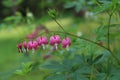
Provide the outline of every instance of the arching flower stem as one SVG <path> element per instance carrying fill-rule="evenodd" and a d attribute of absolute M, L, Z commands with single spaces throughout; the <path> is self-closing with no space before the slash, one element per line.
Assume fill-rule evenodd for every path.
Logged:
<path fill-rule="evenodd" d="M 116 56 L 111 50 L 109 47 L 105 47 L 106 46 L 100 45 L 98 45 L 100 44 L 96 42 L 86 38 L 79 36 L 75 35 L 65 31 L 62 25 L 58 22 L 56 18 L 52 19 L 55 21 L 64 32 L 56 31 L 51 31 L 51 32 L 64 33 L 66 35 L 68 35 L 76 37 L 84 40 L 89 42 L 93 44 L 95 44 L 109 51 L 110 53 L 117 62 L 119 65 L 120 63 L 120 62 L 118 58 Z M 110 24 L 111 17 L 110 16 L 109 23 Z M 109 38 L 109 32 L 108 33 L 108 40 Z M 108 41 L 108 46 L 109 46 L 109 39 Z M 109 31 L 109 27 L 108 30 Z M 112 15 L 111 14 L 111 16 L 112 16 Z"/>

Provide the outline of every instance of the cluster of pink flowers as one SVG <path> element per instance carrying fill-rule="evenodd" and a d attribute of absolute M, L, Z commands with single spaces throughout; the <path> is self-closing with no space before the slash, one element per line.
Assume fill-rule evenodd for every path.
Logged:
<path fill-rule="evenodd" d="M 62 47 L 67 49 L 68 51 L 68 47 L 71 45 L 71 41 L 69 37 L 67 37 L 62 40 L 61 39 L 59 35 L 55 35 L 50 37 L 50 41 L 48 42 L 48 40 L 46 36 L 43 36 L 39 37 L 35 40 L 31 40 L 28 42 L 25 41 L 21 43 L 19 43 L 17 47 L 18 47 L 18 51 L 21 52 L 25 52 L 26 53 L 29 51 L 27 50 L 32 50 L 33 52 L 39 48 L 41 45 L 44 50 L 47 44 L 48 46 L 48 43 L 53 47 L 57 50 L 58 49 L 58 45 L 62 44 Z"/>

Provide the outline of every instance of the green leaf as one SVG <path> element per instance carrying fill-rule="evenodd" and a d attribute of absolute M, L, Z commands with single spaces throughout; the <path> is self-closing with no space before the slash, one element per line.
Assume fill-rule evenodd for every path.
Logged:
<path fill-rule="evenodd" d="M 15 20 L 15 16 L 8 16 L 10 17 L 6 17 L 4 20 L 5 22 L 9 22 Z"/>
<path fill-rule="evenodd" d="M 69 69 L 73 66 L 72 61 L 73 60 L 65 59 L 62 61 L 62 65 L 67 69 Z"/>
<path fill-rule="evenodd" d="M 28 62 L 26 63 L 22 63 L 22 69 L 18 70 L 15 71 L 15 74 L 20 75 L 25 75 L 31 71 L 32 69 L 32 65 L 31 67 L 32 63 L 33 62 Z"/>
<path fill-rule="evenodd" d="M 110 27 L 115 27 L 118 28 L 116 27 L 120 28 L 120 24 L 111 24 Z"/>
<path fill-rule="evenodd" d="M 81 11 L 82 7 L 78 2 L 75 7 L 75 10 L 77 13 Z"/>
<path fill-rule="evenodd" d="M 13 73 L 19 75 L 24 75 L 24 74 L 22 70 L 17 70 Z"/>
<path fill-rule="evenodd" d="M 87 66 L 84 66 L 75 71 L 78 73 L 81 74 L 90 74 L 91 72 L 91 68 Z"/>
<path fill-rule="evenodd" d="M 107 62 L 108 61 L 110 56 L 110 52 L 106 50 L 103 50 L 101 54 L 105 54 L 103 56 L 102 62 Z"/>
<path fill-rule="evenodd" d="M 10 0 L 3 0 L 2 3 L 4 6 L 8 7 L 12 7 L 20 4 L 23 0 L 14 0 L 16 1 Z"/>
<path fill-rule="evenodd" d="M 52 72 L 62 72 L 68 70 L 68 66 L 67 68 L 68 65 L 65 65 L 61 63 L 55 61 L 51 61 L 51 62 L 46 63 L 41 66 L 46 69 L 52 70 Z"/>
<path fill-rule="evenodd" d="M 71 73 L 69 76 L 70 80 L 89 80 L 87 77 L 77 72 L 73 72 L 75 73 Z"/>
<path fill-rule="evenodd" d="M 106 41 L 107 31 L 107 26 L 104 26 L 102 25 L 100 26 L 94 31 L 96 35 L 96 40 L 100 40 L 105 42 Z"/>
<path fill-rule="evenodd" d="M 75 7 L 76 1 L 74 1 L 72 2 L 66 3 L 64 6 L 64 8 L 71 8 Z"/>
<path fill-rule="evenodd" d="M 91 65 L 93 64 L 93 54 L 91 55 L 87 58 L 87 63 Z"/>
<path fill-rule="evenodd" d="M 106 3 L 101 6 L 97 7 L 95 11 L 94 10 L 95 14 L 97 14 L 111 9 L 112 5 L 111 3 Z"/>
<path fill-rule="evenodd" d="M 57 74 L 59 75 L 55 75 L 47 77 L 45 80 L 66 80 L 66 76 L 62 74 Z"/>
<path fill-rule="evenodd" d="M 97 35 L 96 40 L 99 40 L 106 41 L 106 37 L 105 36 L 107 35 L 107 31 L 108 25 L 104 25 L 106 26 L 100 26 L 94 31 L 96 35 Z M 115 39 L 115 37 L 120 35 L 119 32 L 120 24 L 111 24 L 110 27 L 110 37 L 112 37 L 111 40 L 114 39 Z"/>
<path fill-rule="evenodd" d="M 61 68 L 61 64 L 59 62 L 55 61 L 50 61 L 52 62 L 48 62 L 42 65 L 43 68 L 54 70 L 59 69 L 60 66 Z"/>
<path fill-rule="evenodd" d="M 111 71 L 111 73 L 113 76 L 118 75 L 120 74 L 120 69 L 115 69 L 114 67 Z"/>
<path fill-rule="evenodd" d="M 100 60 L 103 56 L 103 54 L 101 54 L 97 56 L 93 61 L 94 64 L 98 64 L 100 61 Z"/>
<path fill-rule="evenodd" d="M 120 74 L 118 75 L 113 76 L 109 79 L 112 80 L 120 80 Z"/>
<path fill-rule="evenodd" d="M 106 76 L 106 73 L 97 73 L 96 76 L 97 80 L 105 80 Z"/>
<path fill-rule="evenodd" d="M 76 54 L 72 60 L 72 64 L 76 64 L 74 65 L 78 64 L 82 64 L 82 66 L 85 62 L 85 59 L 83 54 L 79 55 Z"/>

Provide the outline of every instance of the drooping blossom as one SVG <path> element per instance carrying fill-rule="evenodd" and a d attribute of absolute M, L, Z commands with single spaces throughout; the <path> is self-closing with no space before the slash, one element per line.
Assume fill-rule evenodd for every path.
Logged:
<path fill-rule="evenodd" d="M 33 51 L 34 54 L 34 49 L 35 51 L 38 47 L 38 45 L 37 41 L 29 41 L 28 44 L 28 49 Z"/>
<path fill-rule="evenodd" d="M 59 35 L 54 35 L 56 36 L 51 36 L 50 39 L 50 45 L 55 46 L 55 47 L 57 51 L 58 46 L 57 48 L 58 44 L 62 43 L 61 42 L 61 40 Z"/>
<path fill-rule="evenodd" d="M 45 45 L 49 44 L 48 43 L 48 41 L 46 37 L 47 36 L 41 36 L 43 37 L 38 37 L 37 39 L 38 45 L 43 47 L 43 49 L 45 49 Z"/>
<path fill-rule="evenodd" d="M 28 50 L 28 45 L 26 41 L 24 41 L 23 44 L 24 50 L 26 54 Z"/>
<path fill-rule="evenodd" d="M 22 49 L 22 44 L 20 42 L 17 46 L 19 52 L 23 52 Z"/>
<path fill-rule="evenodd" d="M 71 46 L 71 41 L 69 37 L 65 38 L 62 40 L 62 47 L 67 49 L 68 51 L 69 49 L 70 44 Z"/>

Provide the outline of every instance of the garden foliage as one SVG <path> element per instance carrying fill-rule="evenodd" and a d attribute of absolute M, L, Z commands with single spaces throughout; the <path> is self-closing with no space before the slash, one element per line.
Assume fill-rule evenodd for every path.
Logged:
<path fill-rule="evenodd" d="M 120 25 L 120 24 L 112 24 L 111 22 L 113 14 L 117 13 L 118 9 L 119 11 L 120 5 L 119 0 L 105 1 L 100 1 L 96 0 L 96 2 L 98 5 L 98 6 L 95 11 L 97 15 L 98 13 L 101 14 L 102 12 L 107 13 L 109 18 L 107 23 L 104 25 L 102 25 L 99 27 L 94 31 L 96 35 L 94 40 L 89 39 L 83 36 L 78 36 L 71 33 L 67 32 L 61 24 L 57 21 L 58 14 L 55 9 L 51 9 L 47 12 L 50 16 L 58 25 L 62 30 L 63 31 L 49 31 L 49 33 L 52 33 L 57 34 L 65 38 L 64 40 L 62 43 L 63 46 L 62 46 L 57 42 L 58 38 L 56 35 L 48 36 L 48 39 L 50 36 L 50 45 L 43 51 L 47 51 L 50 52 L 51 50 L 51 42 L 53 41 L 54 44 L 52 46 L 52 52 L 48 54 L 50 55 L 49 57 L 45 57 L 45 55 L 42 59 L 38 59 L 38 58 L 30 62 L 34 62 L 32 63 L 27 63 L 23 64 L 23 68 L 20 70 L 18 70 L 14 73 L 17 74 L 22 75 L 26 75 L 33 70 L 34 70 L 35 66 L 39 67 L 40 69 L 41 70 L 49 72 L 44 77 L 45 80 L 120 80 L 120 58 L 119 60 L 120 53 L 115 51 L 111 44 L 114 43 L 113 37 L 114 38 L 118 34 L 119 36 L 119 32 L 117 31 L 113 31 L 113 33 L 111 33 L 111 28 L 118 29 Z M 34 52 L 26 52 L 22 51 L 23 54 L 27 54 L 27 56 L 33 56 L 37 55 L 37 52 L 39 52 L 43 50 L 43 49 L 39 47 L 40 49 Z M 28 51 L 35 49 L 36 50 L 36 46 L 33 41 L 30 44 L 28 39 Z M 74 2 L 74 4 L 68 3 L 70 4 L 65 5 L 66 8 L 75 6 L 75 8 L 76 8 L 78 4 Z M 42 44 L 38 46 L 41 46 L 43 44 L 46 39 L 40 38 Z M 62 47 L 65 45 L 69 46 L 69 49 L 65 49 L 68 47 Z M 18 49 L 22 50 L 26 47 L 22 48 L 18 46 Z M 68 41 L 68 43 L 66 37 L 69 37 L 70 41 Z M 81 10 L 77 8 L 76 11 L 77 11 Z M 54 49 L 54 48 L 57 44 L 57 48 Z M 37 62 L 37 65 L 32 65 Z M 48 42 L 44 45 L 48 44 L 49 41 L 46 41 Z M 42 55 L 44 55 L 45 54 L 39 53 Z M 36 39 L 32 39 L 30 40 L 34 40 Z M 64 42 L 65 41 L 66 39 L 66 42 Z"/>

